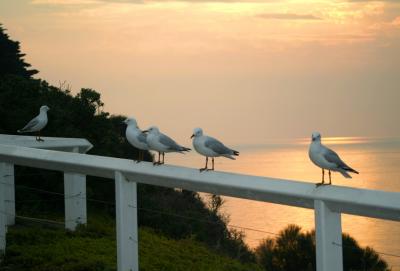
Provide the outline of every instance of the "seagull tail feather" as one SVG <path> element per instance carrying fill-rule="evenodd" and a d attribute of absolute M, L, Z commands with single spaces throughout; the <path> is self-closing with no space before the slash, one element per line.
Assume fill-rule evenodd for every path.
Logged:
<path fill-rule="evenodd" d="M 346 169 L 346 170 L 356 174 L 359 174 L 359 172 L 349 167 L 349 168 Z"/>
<path fill-rule="evenodd" d="M 347 170 L 341 169 L 338 171 L 346 178 L 353 178 L 345 171 Z"/>

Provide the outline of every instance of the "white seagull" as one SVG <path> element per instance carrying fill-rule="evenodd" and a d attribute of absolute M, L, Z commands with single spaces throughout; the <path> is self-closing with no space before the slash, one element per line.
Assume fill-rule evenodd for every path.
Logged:
<path fill-rule="evenodd" d="M 131 145 L 138 149 L 139 149 L 139 156 L 137 162 L 143 161 L 144 159 L 144 152 L 148 150 L 149 150 L 146 139 L 147 135 L 140 130 L 137 124 L 137 123 L 136 119 L 131 117 L 132 118 L 128 118 L 123 122 L 128 125 L 127 126 L 125 134 L 128 141 Z"/>
<path fill-rule="evenodd" d="M 50 109 L 48 106 L 44 105 L 40 107 L 40 113 L 34 118 L 23 128 L 17 131 L 19 133 L 39 132 L 38 133 L 37 137 L 36 135 L 36 140 L 39 141 L 44 141 L 40 136 L 40 131 L 47 125 L 48 121 L 47 113 Z"/>
<path fill-rule="evenodd" d="M 206 157 L 206 163 L 205 167 L 200 169 L 200 173 L 205 170 L 214 170 L 214 158 L 222 156 L 230 159 L 235 160 L 234 156 L 238 156 L 239 152 L 234 150 L 227 147 L 217 139 L 204 135 L 203 134 L 203 130 L 200 128 L 195 128 L 192 136 L 194 149 L 200 154 Z M 212 159 L 212 168 L 208 169 L 208 159 L 210 156 Z"/>
<path fill-rule="evenodd" d="M 148 129 L 149 130 L 143 131 L 144 133 L 148 132 L 147 138 L 146 139 L 148 146 L 150 150 L 153 150 L 158 152 L 158 161 L 153 163 L 155 164 L 153 165 L 159 165 L 164 164 L 165 153 L 171 152 L 175 152 L 182 153 L 186 151 L 190 151 L 192 149 L 181 146 L 178 144 L 176 142 L 166 135 L 160 132 L 158 128 L 154 126 L 153 126 Z M 162 161 L 160 160 L 160 156 L 162 153 Z"/>
<path fill-rule="evenodd" d="M 312 133 L 312 141 L 309 148 L 309 155 L 310 159 L 314 164 L 322 169 L 322 182 L 317 184 L 317 186 L 324 185 L 324 178 L 325 170 L 329 170 L 329 184 L 331 184 L 331 171 L 335 171 L 339 172 L 346 178 L 351 178 L 348 172 L 359 174 L 359 172 L 353 169 L 341 160 L 337 153 L 332 150 L 321 144 L 321 135 L 317 132 Z"/>

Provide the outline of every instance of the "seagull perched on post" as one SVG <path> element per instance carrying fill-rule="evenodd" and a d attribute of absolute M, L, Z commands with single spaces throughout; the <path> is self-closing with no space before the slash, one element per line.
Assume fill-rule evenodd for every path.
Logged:
<path fill-rule="evenodd" d="M 204 135 L 203 134 L 203 130 L 200 128 L 195 128 L 192 136 L 194 149 L 200 154 L 206 157 L 206 163 L 205 167 L 200 169 L 200 172 L 207 170 L 214 170 L 214 158 L 222 156 L 230 159 L 235 160 L 234 156 L 238 156 L 239 152 L 231 149 L 227 147 L 217 139 Z M 208 159 L 210 156 L 212 159 L 212 168 L 208 169 Z"/>
<path fill-rule="evenodd" d="M 158 128 L 154 126 L 153 126 L 148 129 L 148 130 L 142 132 L 147 133 L 148 133 L 146 140 L 150 150 L 153 150 L 158 152 L 158 161 L 153 163 L 155 165 L 159 165 L 164 164 L 165 153 L 171 152 L 175 152 L 182 153 L 186 151 L 190 151 L 192 149 L 181 146 L 178 144 L 176 142 L 166 135 L 160 132 Z M 160 159 L 161 153 L 162 155 L 162 162 Z"/>
<path fill-rule="evenodd" d="M 317 186 L 323 185 L 325 184 L 324 179 L 325 170 L 329 170 L 329 184 L 331 184 L 331 171 L 335 171 L 339 172 L 346 178 L 351 178 L 348 172 L 359 174 L 359 172 L 353 169 L 343 162 L 337 154 L 337 153 L 321 144 L 321 135 L 317 132 L 312 133 L 312 141 L 309 148 L 309 156 L 311 161 L 316 165 L 322 169 L 322 182 L 317 184 Z"/>
<path fill-rule="evenodd" d="M 127 126 L 125 134 L 128 141 L 131 145 L 138 149 L 139 149 L 139 156 L 137 161 L 139 164 L 139 162 L 144 160 L 144 151 L 150 150 L 149 149 L 146 139 L 147 135 L 147 134 L 143 133 L 138 127 L 136 119 L 131 117 L 132 118 L 128 118 L 123 122 L 128 125 Z"/>
<path fill-rule="evenodd" d="M 40 107 L 40 113 L 34 118 L 23 128 L 17 131 L 18 133 L 22 133 L 37 132 L 36 139 L 38 141 L 44 141 L 40 136 L 40 131 L 47 125 L 48 121 L 47 113 L 50 109 L 48 106 L 44 105 Z"/>

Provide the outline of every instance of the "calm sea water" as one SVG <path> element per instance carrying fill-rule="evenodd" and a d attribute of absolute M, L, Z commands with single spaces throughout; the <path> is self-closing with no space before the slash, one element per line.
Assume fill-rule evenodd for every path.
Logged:
<path fill-rule="evenodd" d="M 322 142 L 337 151 L 345 162 L 360 172 L 360 175 L 353 175 L 353 179 L 346 179 L 334 172 L 332 181 L 336 185 L 374 189 L 395 192 L 400 192 L 400 138 L 353 138 L 324 138 Z M 234 146 L 240 153 L 240 157 L 235 161 L 221 158 L 216 160 L 216 169 L 225 171 L 280 178 L 298 180 L 315 183 L 321 181 L 321 170 L 313 165 L 308 159 L 308 138 L 269 143 L 262 145 Z M 230 219 L 230 224 L 269 232 L 277 233 L 289 224 L 297 224 L 305 230 L 314 229 L 314 214 L 312 210 L 227 197 L 224 197 L 225 203 L 222 210 Z M 349 233 L 363 246 L 370 246 L 379 252 L 400 255 L 400 222 L 395 222 L 348 215 L 342 215 L 342 226 L 343 232 Z M 167 163 L 199 168 L 204 166 L 204 158 L 192 152 L 184 157 L 177 155 L 167 155 Z M 274 236 L 269 234 L 244 229 L 246 240 L 250 247 L 256 247 L 262 239 Z M 392 270 L 400 270 L 400 258 L 381 255 L 392 266 Z"/>

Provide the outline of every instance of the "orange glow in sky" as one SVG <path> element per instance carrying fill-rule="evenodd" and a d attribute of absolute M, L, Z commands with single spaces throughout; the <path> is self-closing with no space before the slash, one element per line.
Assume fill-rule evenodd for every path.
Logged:
<path fill-rule="evenodd" d="M 313 131 L 319 131 L 327 137 L 346 136 L 399 136 L 398 117 L 400 113 L 400 22 L 400 2 L 385 0 L 370 1 L 364 0 L 251 0 L 184 0 L 178 1 L 148 0 L 4 0 L 0 2 L 0 21 L 13 39 L 21 41 L 22 49 L 27 55 L 27 61 L 41 72 L 38 76 L 56 85 L 65 80 L 72 86 L 73 94 L 83 87 L 89 87 L 101 92 L 107 110 L 113 113 L 135 116 L 143 128 L 156 124 L 164 131 L 181 140 L 185 140 L 194 127 L 203 127 L 206 132 L 221 138 L 230 143 L 262 142 L 272 138 L 309 137 Z"/>

